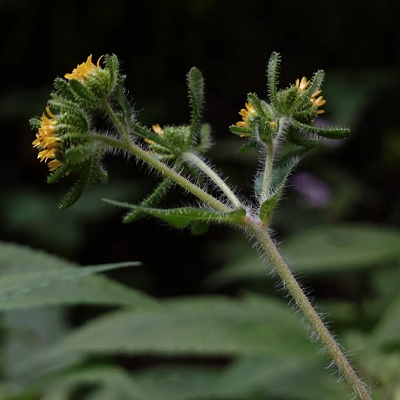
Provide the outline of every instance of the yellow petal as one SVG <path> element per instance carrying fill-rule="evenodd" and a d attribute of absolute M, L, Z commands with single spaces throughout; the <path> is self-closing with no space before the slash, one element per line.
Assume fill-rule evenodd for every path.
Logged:
<path fill-rule="evenodd" d="M 240 121 L 235 124 L 239 127 L 246 127 L 247 125 L 244 121 Z"/>
<path fill-rule="evenodd" d="M 55 170 L 61 166 L 63 164 L 60 161 L 55 159 L 55 160 L 50 161 L 48 164 L 49 168 L 51 172 Z"/>

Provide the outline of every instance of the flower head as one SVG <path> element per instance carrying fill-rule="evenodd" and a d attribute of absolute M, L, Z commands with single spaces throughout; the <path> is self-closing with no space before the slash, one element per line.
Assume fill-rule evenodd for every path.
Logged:
<path fill-rule="evenodd" d="M 247 102 L 245 103 L 246 109 L 241 109 L 240 113 L 238 114 L 242 116 L 242 121 L 237 122 L 236 125 L 239 127 L 245 127 L 247 126 L 249 117 L 255 114 L 256 111 L 250 103 Z"/>
<path fill-rule="evenodd" d="M 155 124 L 151 126 L 153 127 L 152 128 L 154 132 L 158 134 L 162 134 L 163 132 L 163 131 L 159 124 Z"/>
<path fill-rule="evenodd" d="M 46 111 L 48 116 L 44 112 L 40 121 L 40 125 L 36 138 L 32 143 L 33 147 L 38 147 L 39 151 L 38 158 L 42 161 L 46 162 L 50 159 L 54 159 L 48 163 L 51 172 L 55 170 L 61 166 L 61 162 L 55 158 L 58 150 L 58 144 L 60 139 L 55 135 L 55 125 L 58 123 L 55 117 L 50 111 L 49 107 L 46 107 Z"/>
<path fill-rule="evenodd" d="M 92 55 L 90 55 L 87 59 L 87 61 L 80 64 L 72 71 L 72 73 L 64 75 L 66 79 L 70 80 L 71 79 L 82 80 L 95 70 L 100 68 L 100 61 L 102 57 L 98 58 L 97 65 L 93 64 L 92 59 Z"/>
<path fill-rule="evenodd" d="M 303 77 L 301 80 L 297 79 L 295 85 L 296 83 L 296 86 L 300 92 L 304 92 L 309 85 L 310 84 L 310 80 L 309 82 L 306 77 Z"/>
<path fill-rule="evenodd" d="M 160 135 L 163 134 L 163 130 L 160 126 L 159 124 L 154 124 L 153 126 L 152 124 L 152 129 L 155 133 Z M 144 141 L 149 144 L 151 145 L 154 144 L 154 141 L 150 139 L 145 138 Z"/>
<path fill-rule="evenodd" d="M 321 94 L 321 92 L 323 91 L 319 90 L 313 94 L 310 99 L 313 104 L 318 108 L 318 107 L 322 107 L 326 102 L 325 98 L 324 100 L 323 97 L 323 96 L 319 96 Z M 318 109 L 317 114 L 321 114 L 324 113 L 324 110 L 319 110 Z M 317 99 L 317 95 L 319 97 Z"/>

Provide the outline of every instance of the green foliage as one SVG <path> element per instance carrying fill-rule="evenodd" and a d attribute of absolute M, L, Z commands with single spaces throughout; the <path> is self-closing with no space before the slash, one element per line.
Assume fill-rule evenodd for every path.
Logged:
<path fill-rule="evenodd" d="M 270 57 L 268 64 L 267 70 L 268 90 L 269 99 L 271 103 L 272 107 L 279 111 L 279 105 L 277 99 L 277 88 L 279 81 L 280 55 L 279 53 L 273 52 Z"/>
<path fill-rule="evenodd" d="M 141 305 L 152 304 L 152 300 L 139 292 L 125 287 L 109 280 L 102 276 L 94 275 L 100 272 L 123 267 L 140 265 L 136 262 L 121 263 L 86 267 L 79 267 L 72 263 L 46 253 L 14 244 L 0 242 L 0 310 L 5 310 L 36 307 L 48 305 L 98 304 L 111 305 Z"/>
<path fill-rule="evenodd" d="M 240 301 L 210 296 L 205 297 L 166 300 L 159 306 L 133 311 L 119 311 L 107 314 L 77 329 L 52 348 L 45 357 L 61 358 L 68 354 L 110 354 L 123 352 L 127 354 L 149 354 L 218 356 L 261 355 L 269 356 L 286 355 L 308 355 L 312 346 L 305 337 L 303 328 L 297 316 L 293 315 L 285 305 L 275 300 L 252 295 Z M 281 332 L 285 332 L 285 341 L 281 341 Z"/>
<path fill-rule="evenodd" d="M 93 107 L 97 107 L 98 100 L 88 88 L 78 80 L 72 78 L 69 82 L 71 89 L 76 96 L 80 99 L 84 101 L 89 105 Z"/>
<path fill-rule="evenodd" d="M 314 75 L 310 82 L 309 86 L 307 88 L 302 94 L 297 97 L 296 101 L 294 101 L 292 106 L 289 112 L 290 113 L 294 114 L 303 110 L 303 109 L 308 107 L 311 98 L 314 93 L 321 89 L 323 81 L 325 77 L 325 72 L 319 69 Z"/>
<path fill-rule="evenodd" d="M 188 138 L 187 146 L 191 146 L 194 140 L 196 140 L 200 133 L 201 127 L 202 112 L 204 101 L 204 81 L 203 77 L 201 73 L 197 68 L 193 67 L 189 72 L 187 76 L 187 82 L 189 94 L 189 98 L 191 110 L 191 121 L 190 134 Z"/>
<path fill-rule="evenodd" d="M 282 254 L 291 264 L 291 268 L 301 273 L 313 274 L 334 273 L 370 268 L 375 265 L 380 266 L 388 262 L 400 260 L 400 233 L 395 230 L 381 226 L 357 224 L 332 226 L 324 225 L 303 231 L 298 234 L 288 238 L 280 247 Z M 265 272 L 260 266 L 259 260 L 254 254 L 244 250 L 240 257 L 236 258 L 223 269 L 207 279 L 207 283 L 211 287 L 228 284 L 234 281 L 253 279 L 267 279 Z"/>
<path fill-rule="evenodd" d="M 149 195 L 137 206 L 140 208 L 150 208 L 155 206 L 159 204 L 166 194 L 168 190 L 172 185 L 169 179 L 165 178 L 162 182 L 160 182 L 150 195 Z M 138 209 L 134 209 L 126 214 L 123 218 L 123 222 L 127 223 L 135 221 L 146 216 L 146 212 L 144 212 Z"/>
<path fill-rule="evenodd" d="M 293 120 L 292 122 L 292 126 L 297 129 L 301 132 L 321 137 L 331 139 L 338 139 L 345 138 L 351 131 L 347 128 L 339 128 L 341 127 L 332 128 L 320 127 L 303 124 L 297 121 Z"/>
<path fill-rule="evenodd" d="M 86 151 L 81 152 L 78 148 L 73 154 L 75 155 L 75 160 L 79 161 L 78 160 L 78 156 L 81 155 L 81 162 L 83 162 L 83 166 L 79 164 L 79 170 L 80 176 L 73 187 L 69 191 L 64 197 L 61 201 L 59 206 L 60 210 L 64 210 L 69 207 L 73 205 L 90 186 L 99 180 L 106 183 L 108 175 L 105 170 L 101 167 L 100 163 L 99 156 L 93 156 L 93 155 L 88 158 L 88 152 Z"/>
<path fill-rule="evenodd" d="M 202 209 L 190 207 L 177 208 L 173 209 L 158 209 L 132 205 L 128 203 L 119 202 L 108 199 L 101 199 L 113 205 L 125 208 L 131 208 L 135 212 L 142 214 L 145 214 L 153 216 L 162 220 L 177 228 L 184 228 L 195 222 L 215 223 L 242 224 L 246 215 L 245 210 L 241 209 L 226 213 L 219 212 L 212 209 Z M 124 218 L 124 222 L 130 222 L 129 214 Z"/>

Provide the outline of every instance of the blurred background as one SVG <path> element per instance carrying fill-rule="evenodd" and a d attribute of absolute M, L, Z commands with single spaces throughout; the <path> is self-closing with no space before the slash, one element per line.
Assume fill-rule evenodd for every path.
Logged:
<path fill-rule="evenodd" d="M 274 286 L 277 282 L 269 276 L 238 232 L 213 225 L 205 235 L 193 237 L 189 231 L 174 230 L 152 219 L 128 224 L 121 224 L 123 211 L 101 202 L 102 197 L 137 203 L 158 181 L 134 161 L 118 158 L 106 160 L 110 178 L 108 184 L 94 186 L 71 209 L 61 212 L 57 209 L 59 201 L 74 181 L 73 175 L 60 184 L 46 184 L 47 166 L 39 162 L 31 144 L 35 136 L 28 123 L 29 118 L 43 114 L 55 77 L 65 75 L 92 54 L 94 60 L 106 53 L 115 53 L 121 61 L 123 72 L 128 75 L 126 85 L 140 121 L 148 126 L 187 123 L 189 119 L 186 82 L 186 74 L 193 65 L 202 71 L 206 84 L 206 105 L 204 121 L 211 124 L 215 144 L 209 153 L 213 162 L 243 194 L 250 195 L 257 166 L 257 153 L 236 156 L 242 140 L 229 133 L 228 126 L 240 120 L 239 111 L 244 105 L 247 93 L 254 92 L 265 100 L 267 96 L 265 70 L 271 51 L 282 54 L 281 88 L 304 76 L 310 78 L 317 69 L 324 69 L 327 75 L 323 90 L 326 99 L 325 112 L 318 120 L 319 124 L 349 126 L 353 133 L 345 140 L 324 142 L 302 159 L 273 221 L 277 240 L 288 245 L 282 248 L 294 264 L 298 261 L 305 285 L 313 288 L 313 294 L 320 304 L 331 304 L 335 330 L 340 333 L 355 323 L 361 331 L 371 329 L 383 309 L 376 306 L 365 313 L 365 304 L 373 304 L 380 289 L 384 291 L 398 274 L 398 262 L 387 263 L 399 249 L 398 232 L 400 228 L 400 124 L 398 107 L 400 58 L 398 18 L 393 0 L 335 1 L 265 1 L 179 0 L 85 1 L 1 0 L 0 5 L 2 75 L 0 82 L 0 116 L 3 150 L 0 160 L 0 239 L 39 248 L 84 265 L 133 260 L 142 261 L 143 267 L 110 272 L 113 278 L 158 297 L 166 297 L 216 293 L 234 296 L 249 290 L 281 297 Z M 80 325 L 94 313 L 89 308 L 79 307 L 71 310 L 68 317 L 72 326 Z M 168 198 L 168 205 L 182 205 L 182 192 L 176 189 Z M 386 280 L 375 286 L 377 266 L 388 267 Z M 238 260 L 247 260 L 254 270 L 237 267 Z M 337 227 L 345 229 L 343 234 L 329 235 Z M 399 293 L 393 287 L 393 297 Z"/>

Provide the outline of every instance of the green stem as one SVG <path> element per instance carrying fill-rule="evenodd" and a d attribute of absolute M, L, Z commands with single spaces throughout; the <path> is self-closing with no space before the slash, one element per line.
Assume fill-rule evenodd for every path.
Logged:
<path fill-rule="evenodd" d="M 117 117 L 114 112 L 107 100 L 106 98 L 102 100 L 102 104 L 104 109 L 111 120 L 117 129 L 117 130 L 121 136 L 126 138 L 129 139 L 129 132 L 125 129 L 123 125 Z"/>
<path fill-rule="evenodd" d="M 372 400 L 361 380 L 358 377 L 345 356 L 325 325 L 320 318 L 300 286 L 282 257 L 268 233 L 265 229 L 252 220 L 248 220 L 246 226 L 268 257 L 271 263 L 276 269 L 285 287 L 295 301 L 300 310 L 302 311 L 319 339 L 323 344 L 341 374 L 353 390 L 357 397 L 362 400 Z"/>
<path fill-rule="evenodd" d="M 274 158 L 275 146 L 273 142 L 268 145 L 267 149 L 267 153 L 265 163 L 264 171 L 262 188 L 260 197 L 262 202 L 263 201 L 268 198 L 270 188 L 273 166 L 273 160 Z"/>
<path fill-rule="evenodd" d="M 192 183 L 175 171 L 155 158 L 150 154 L 129 140 L 125 140 L 123 141 L 94 133 L 93 138 L 106 144 L 112 147 L 124 150 L 137 157 L 176 183 L 194 195 L 202 201 L 219 211 L 224 212 L 233 211 L 229 208 L 197 186 Z"/>
<path fill-rule="evenodd" d="M 242 204 L 229 187 L 217 173 L 195 154 L 191 152 L 186 152 L 182 154 L 183 159 L 193 164 L 206 174 L 221 190 L 227 197 L 236 208 L 242 207 Z"/>

